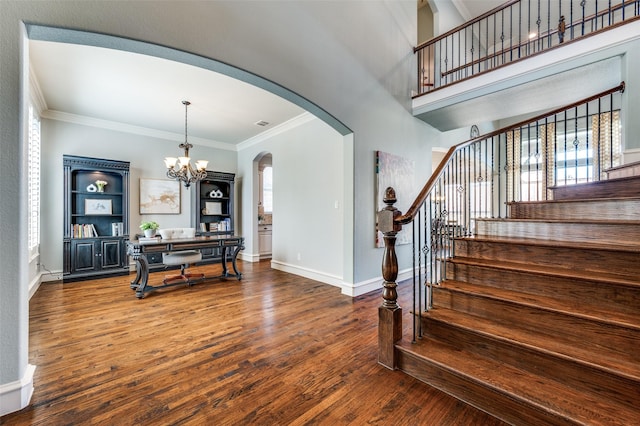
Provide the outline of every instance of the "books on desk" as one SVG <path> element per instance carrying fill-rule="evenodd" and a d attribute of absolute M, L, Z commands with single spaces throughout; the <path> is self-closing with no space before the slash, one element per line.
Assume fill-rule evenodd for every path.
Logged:
<path fill-rule="evenodd" d="M 157 237 L 139 237 L 138 240 L 140 243 L 159 242 L 161 241 L 161 237 L 159 236 L 155 236 Z"/>

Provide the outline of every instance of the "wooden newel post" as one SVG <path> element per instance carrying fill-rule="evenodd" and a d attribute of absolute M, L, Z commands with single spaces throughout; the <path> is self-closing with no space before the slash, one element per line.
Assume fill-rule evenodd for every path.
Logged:
<path fill-rule="evenodd" d="M 399 224 L 395 224 L 393 220 L 403 214 L 392 205 L 397 201 L 394 188 L 388 187 L 385 191 L 384 202 L 387 206 L 378 213 L 378 229 L 383 235 L 385 246 L 382 263 L 383 291 L 383 302 L 379 309 L 379 324 L 378 337 L 379 355 L 378 359 L 379 363 L 391 369 L 396 369 L 395 343 L 401 339 L 402 333 L 402 310 L 397 303 L 397 288 L 398 265 L 395 251 L 396 235 L 403 227 Z"/>

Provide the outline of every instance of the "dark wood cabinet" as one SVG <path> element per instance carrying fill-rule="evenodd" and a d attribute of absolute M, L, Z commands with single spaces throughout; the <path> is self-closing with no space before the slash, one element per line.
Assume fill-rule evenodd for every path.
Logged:
<path fill-rule="evenodd" d="M 207 171 L 207 177 L 192 186 L 192 208 L 191 226 L 196 228 L 197 235 L 235 235 L 234 212 L 235 184 L 235 174 L 215 171 Z M 209 248 L 201 251 L 203 256 L 203 263 L 220 262 L 222 252 L 220 248 Z"/>
<path fill-rule="evenodd" d="M 129 162 L 76 156 L 63 155 L 64 180 L 63 282 L 68 282 L 101 277 L 116 274 L 129 274 L 128 258 L 126 254 L 126 242 L 129 238 Z"/>
<path fill-rule="evenodd" d="M 192 226 L 195 227 L 198 235 L 233 235 L 234 231 L 234 193 L 235 175 L 231 173 L 218 172 L 214 171 L 207 171 L 207 178 L 194 184 L 195 190 L 192 194 Z"/>

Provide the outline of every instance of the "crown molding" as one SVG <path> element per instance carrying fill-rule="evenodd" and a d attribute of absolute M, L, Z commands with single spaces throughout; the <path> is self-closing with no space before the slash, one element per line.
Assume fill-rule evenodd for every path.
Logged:
<path fill-rule="evenodd" d="M 39 81 L 30 63 L 29 68 L 29 79 L 30 97 L 33 104 L 36 109 L 37 113 L 41 116 L 43 112 L 48 110 L 48 108 L 45 97 L 44 97 L 40 86 Z"/>
<path fill-rule="evenodd" d="M 305 112 L 283 123 L 244 141 L 237 145 L 237 150 L 240 151 L 256 145 L 269 139 L 277 135 L 295 128 L 313 120 L 317 118 L 309 112 Z"/>
<path fill-rule="evenodd" d="M 111 130 L 161 139 L 180 142 L 184 141 L 184 134 L 180 134 L 169 132 L 107 120 L 100 119 L 53 110 L 47 109 L 41 113 L 41 117 L 53 120 Z M 236 146 L 231 144 L 210 140 L 208 139 L 189 136 L 189 142 L 195 145 L 205 146 L 225 150 L 236 151 Z"/>

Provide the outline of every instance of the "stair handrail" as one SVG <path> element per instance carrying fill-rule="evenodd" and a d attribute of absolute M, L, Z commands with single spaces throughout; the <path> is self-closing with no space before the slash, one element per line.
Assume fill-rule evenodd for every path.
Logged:
<path fill-rule="evenodd" d="M 453 156 L 457 152 L 472 144 L 516 129 L 531 122 L 537 121 L 580 105 L 617 92 L 624 93 L 625 85 L 624 81 L 617 86 L 573 103 L 538 115 L 533 117 L 479 136 L 460 143 L 451 147 L 409 208 L 406 213 L 395 218 L 394 222 L 400 225 L 404 225 L 413 221 L 420 207 L 427 199 L 437 181 Z"/>

